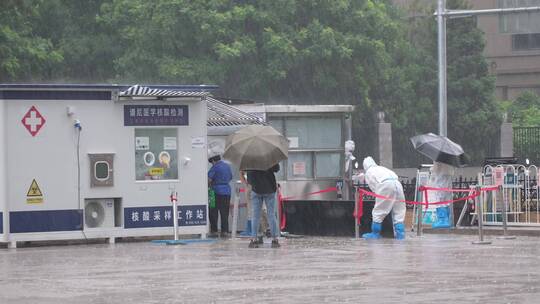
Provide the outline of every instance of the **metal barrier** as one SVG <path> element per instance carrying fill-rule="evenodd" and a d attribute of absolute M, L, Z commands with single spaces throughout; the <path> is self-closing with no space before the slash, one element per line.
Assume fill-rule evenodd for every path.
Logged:
<path fill-rule="evenodd" d="M 503 172 L 501 187 L 502 196 L 492 193 L 484 195 L 482 199 L 482 205 L 485 211 L 483 215 L 483 220 L 485 225 L 505 225 L 506 223 L 511 226 L 536 226 L 540 227 L 540 208 L 538 178 L 539 173 L 537 166 L 533 165 L 527 167 L 522 165 L 499 165 L 495 167 L 488 165 L 483 168 L 482 180 L 484 186 L 496 185 L 495 177 L 496 171 Z"/>
<path fill-rule="evenodd" d="M 483 226 L 483 205 L 482 203 L 483 197 L 488 196 L 483 194 L 485 193 L 480 192 L 481 187 L 482 186 L 479 185 L 475 186 L 475 191 L 481 194 L 475 198 L 476 205 L 476 211 L 478 215 L 478 227 L 479 239 L 478 241 L 474 241 L 471 243 L 482 245 L 487 244 L 491 244 L 491 241 L 487 241 L 484 239 Z"/>
<path fill-rule="evenodd" d="M 231 236 L 233 239 L 237 237 L 237 232 L 245 229 L 248 220 L 251 219 L 249 201 L 250 187 L 240 181 L 236 181 L 234 185 L 234 197 L 233 195 L 230 208 L 230 212 L 232 219 Z M 243 216 L 240 215 L 241 210 L 245 210 Z M 239 224 L 242 225 L 239 228 Z"/>

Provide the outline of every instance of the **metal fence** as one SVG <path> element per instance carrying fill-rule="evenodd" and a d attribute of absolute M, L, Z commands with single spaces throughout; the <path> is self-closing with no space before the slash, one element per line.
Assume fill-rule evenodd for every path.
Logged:
<path fill-rule="evenodd" d="M 530 163 L 540 163 L 540 127 L 513 127 L 513 136 L 514 154 L 520 161 L 520 162 L 524 163 L 526 159 L 529 159 Z"/>
<path fill-rule="evenodd" d="M 527 167 L 522 165 L 501 165 L 496 167 L 488 166 L 484 166 L 483 179 L 485 185 L 495 184 L 496 169 L 499 168 L 504 182 L 502 185 L 502 192 L 482 193 L 481 198 L 484 208 L 484 223 L 487 225 L 500 225 L 503 221 L 503 216 L 507 216 L 508 225 L 521 226 L 540 226 L 540 200 L 538 195 L 539 189 L 538 182 L 539 174 L 539 170 L 537 166 L 533 165 Z"/>

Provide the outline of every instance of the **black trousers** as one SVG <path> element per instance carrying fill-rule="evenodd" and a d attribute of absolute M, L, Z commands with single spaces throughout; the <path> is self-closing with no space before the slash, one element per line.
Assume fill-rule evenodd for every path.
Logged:
<path fill-rule="evenodd" d="M 216 194 L 216 204 L 215 208 L 209 208 L 210 232 L 217 232 L 218 212 L 221 220 L 221 233 L 229 232 L 229 228 L 228 221 L 229 215 L 230 201 L 231 195 L 220 195 Z"/>

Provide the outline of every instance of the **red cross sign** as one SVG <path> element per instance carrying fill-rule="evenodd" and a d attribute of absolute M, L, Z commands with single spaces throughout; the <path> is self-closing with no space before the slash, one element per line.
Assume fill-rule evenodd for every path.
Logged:
<path fill-rule="evenodd" d="M 35 106 L 32 106 L 28 111 L 23 117 L 21 121 L 22 121 L 22 123 L 34 138 L 45 123 L 45 119 L 41 114 L 36 108 Z"/>

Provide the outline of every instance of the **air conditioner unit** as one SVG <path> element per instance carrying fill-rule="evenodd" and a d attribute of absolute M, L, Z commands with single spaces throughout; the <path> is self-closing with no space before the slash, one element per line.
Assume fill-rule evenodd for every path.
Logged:
<path fill-rule="evenodd" d="M 114 199 L 85 199 L 84 216 L 84 220 L 85 228 L 114 228 L 115 224 Z"/>

